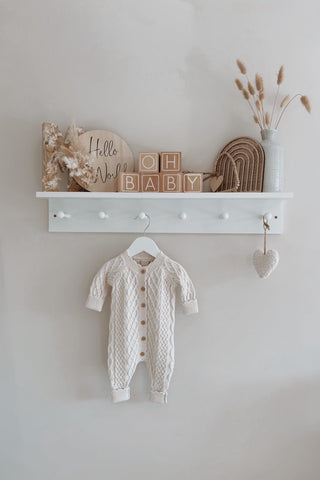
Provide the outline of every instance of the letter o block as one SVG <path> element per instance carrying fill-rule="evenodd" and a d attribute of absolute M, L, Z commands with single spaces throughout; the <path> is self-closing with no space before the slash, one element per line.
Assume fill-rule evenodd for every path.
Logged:
<path fill-rule="evenodd" d="M 203 173 L 185 173 L 183 179 L 183 186 L 184 192 L 202 192 L 203 190 Z"/>
<path fill-rule="evenodd" d="M 181 172 L 181 152 L 162 152 L 160 156 L 160 171 L 164 173 L 166 172 L 171 173 L 176 173 Z"/>
<path fill-rule="evenodd" d="M 138 169 L 140 173 L 158 173 L 159 171 L 159 153 L 155 152 L 140 152 L 139 155 L 139 167 Z"/>
<path fill-rule="evenodd" d="M 121 172 L 119 176 L 118 183 L 118 191 L 121 192 L 139 192 L 140 186 L 140 181 L 139 174 L 137 173 L 129 173 Z"/>
<path fill-rule="evenodd" d="M 177 193 L 182 192 L 182 174 L 180 173 L 162 173 L 161 176 L 161 191 L 165 193 Z"/>

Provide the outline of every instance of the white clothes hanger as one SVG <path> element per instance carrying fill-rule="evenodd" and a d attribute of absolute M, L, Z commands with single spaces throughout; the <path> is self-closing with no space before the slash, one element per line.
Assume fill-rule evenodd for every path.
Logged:
<path fill-rule="evenodd" d="M 142 236 L 137 238 L 136 238 L 127 250 L 128 256 L 132 257 L 138 254 L 138 253 L 145 252 L 156 258 L 161 251 L 157 245 L 154 240 L 146 236 Z M 149 215 L 142 212 L 138 215 L 140 219 L 148 218 L 148 223 L 143 232 L 144 234 L 149 227 L 151 220 Z"/>

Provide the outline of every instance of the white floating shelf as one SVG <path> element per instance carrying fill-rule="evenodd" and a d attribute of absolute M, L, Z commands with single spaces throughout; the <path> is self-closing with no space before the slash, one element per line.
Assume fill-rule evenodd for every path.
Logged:
<path fill-rule="evenodd" d="M 140 212 L 144 212 L 150 216 L 151 221 L 148 233 L 212 233 L 235 234 L 256 234 L 263 233 L 262 222 L 263 215 L 269 214 L 270 233 L 279 234 L 283 232 L 283 206 L 285 200 L 293 198 L 293 194 L 284 192 L 274 193 L 237 193 L 213 193 L 209 192 L 197 193 L 140 193 L 98 192 L 36 192 L 36 198 L 47 198 L 49 202 L 49 231 L 54 232 L 129 232 L 142 233 L 149 220 L 137 218 Z"/>

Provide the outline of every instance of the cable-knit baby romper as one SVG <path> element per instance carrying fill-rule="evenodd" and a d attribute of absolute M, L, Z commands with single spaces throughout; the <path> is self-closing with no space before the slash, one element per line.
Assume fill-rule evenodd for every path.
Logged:
<path fill-rule="evenodd" d="M 130 389 L 129 385 L 138 363 L 142 361 L 146 362 L 151 378 L 151 400 L 160 403 L 167 403 L 167 393 L 174 366 L 174 332 L 175 310 L 175 288 L 180 285 L 183 308 L 185 314 L 197 313 L 198 308 L 194 286 L 184 268 L 161 252 L 155 258 L 144 252 L 132 258 L 125 252 L 105 263 L 95 276 L 92 283 L 86 306 L 94 310 L 101 311 L 107 294 L 107 285 L 112 286 L 111 301 L 111 312 L 109 328 L 108 357 L 108 371 L 111 384 L 113 401 L 118 402 L 128 400 L 130 396 Z"/>

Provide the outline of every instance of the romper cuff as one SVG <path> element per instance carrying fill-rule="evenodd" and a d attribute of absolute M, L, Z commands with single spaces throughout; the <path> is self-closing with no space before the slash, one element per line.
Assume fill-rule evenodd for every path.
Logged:
<path fill-rule="evenodd" d="M 128 388 L 120 389 L 116 389 L 112 390 L 112 398 L 114 403 L 117 403 L 129 400 L 130 398 L 130 387 L 126 387 Z"/>
<path fill-rule="evenodd" d="M 103 307 L 104 301 L 104 299 L 95 297 L 90 295 L 89 295 L 86 302 L 85 306 L 90 309 L 101 312 Z"/>
<path fill-rule="evenodd" d="M 156 403 L 166 404 L 167 402 L 167 394 L 166 392 L 152 391 L 151 390 L 150 396 L 150 400 Z"/>
<path fill-rule="evenodd" d="M 194 313 L 198 313 L 198 304 L 197 299 L 195 299 L 188 302 L 185 302 L 183 305 L 183 310 L 184 314 L 189 315 Z"/>

